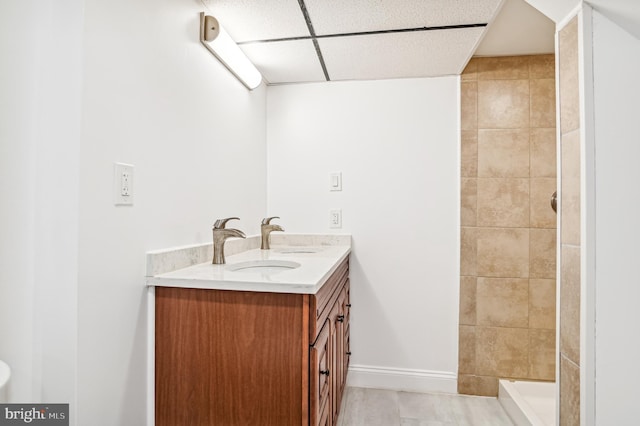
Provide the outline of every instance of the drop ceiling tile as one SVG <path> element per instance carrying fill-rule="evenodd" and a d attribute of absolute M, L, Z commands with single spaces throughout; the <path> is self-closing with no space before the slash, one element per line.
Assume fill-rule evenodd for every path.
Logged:
<path fill-rule="evenodd" d="M 422 27 L 484 23 L 490 22 L 501 6 L 503 0 L 393 0 L 387 1 L 371 0 L 304 0 L 316 33 L 320 35 Z"/>
<path fill-rule="evenodd" d="M 222 25 L 236 42 L 306 36 L 310 35 L 303 15 L 297 0 L 202 0 L 207 7 L 206 13 L 217 18 Z"/>
<path fill-rule="evenodd" d="M 259 69 L 267 81 L 272 84 L 284 83 L 326 81 L 312 40 L 295 40 L 290 41 L 244 44 L 240 46 L 255 66 Z"/>
<path fill-rule="evenodd" d="M 318 40 L 331 81 L 332 80 L 359 80 L 434 76 L 459 74 L 476 46 L 484 30 L 483 28 L 472 28 L 468 29 L 458 29 L 343 37 L 326 38 Z"/>

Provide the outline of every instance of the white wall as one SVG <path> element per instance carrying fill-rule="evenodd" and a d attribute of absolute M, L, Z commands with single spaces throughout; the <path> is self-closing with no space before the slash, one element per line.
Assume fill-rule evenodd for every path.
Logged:
<path fill-rule="evenodd" d="M 457 366 L 457 335 L 459 272 L 459 234 L 458 77 L 290 85 L 268 87 L 267 95 L 268 187 L 268 213 L 282 217 L 279 223 L 289 232 L 344 232 L 353 234 L 352 273 L 352 362 L 351 383 L 372 386 L 454 391 Z M 343 228 L 335 231 L 327 228 L 330 208 L 342 208 Z M 329 174 L 333 171 L 343 172 L 343 192 L 328 192 Z"/>
<path fill-rule="evenodd" d="M 629 32 L 637 38 L 640 38 L 640 9 L 637 0 L 588 0 L 587 2 L 599 12 L 609 19 Z"/>
<path fill-rule="evenodd" d="M 11 401 L 66 401 L 75 405 L 77 246 L 78 184 L 78 152 L 80 132 L 81 59 L 82 37 L 82 0 L 36 1 L 11 0 L 2 2 L 0 16 L 0 51 L 3 58 L 0 82 L 0 192 L 2 206 L 0 213 L 0 358 L 8 362 L 13 370 L 10 394 Z"/>
<path fill-rule="evenodd" d="M 35 401 L 68 401 L 72 406 L 71 414 L 75 414 L 77 361 L 77 268 L 79 154 L 81 123 L 83 0 L 56 1 L 39 2 L 39 14 L 44 16 L 44 26 L 39 30 L 38 70 L 38 110 L 36 166 L 36 186 L 34 276 L 35 292 L 34 364 L 33 377 Z"/>
<path fill-rule="evenodd" d="M 168 0 L 110 1 L 86 0 L 82 146 L 80 152 L 80 196 L 78 322 L 78 424 L 96 424 L 94 419 L 102 419 L 99 424 L 140 425 L 145 423 L 146 319 L 144 254 L 147 250 L 210 241 L 213 222 L 219 217 L 238 216 L 243 220 L 235 225 L 249 234 L 257 232 L 266 207 L 265 88 L 249 92 L 199 43 L 199 12 L 204 9 L 199 1 Z M 112 203 L 113 161 L 135 164 L 134 207 L 114 207 Z"/>
<path fill-rule="evenodd" d="M 38 33 L 21 24 L 29 21 L 37 10 L 36 2 L 14 1 L 1 3 L 0 16 L 0 54 L 4 59 L 0 68 L 0 121 L 0 193 L 2 205 L 0 212 L 0 339 L 0 359 L 4 359 L 12 367 L 14 379 L 11 384 L 11 397 L 20 398 L 31 397 L 31 384 L 30 380 L 32 367 L 33 293 L 34 229 L 33 216 L 35 208 L 35 129 L 37 101 L 37 59 Z"/>
<path fill-rule="evenodd" d="M 73 425 L 145 425 L 146 399 L 146 322 L 144 254 L 147 250 L 210 241 L 214 219 L 235 214 L 243 219 L 236 225 L 249 234 L 258 232 L 259 222 L 266 210 L 266 88 L 249 92 L 198 42 L 200 2 L 196 0 L 116 1 L 78 0 L 13 0 L 0 4 L 0 49 L 3 59 L 0 82 L 0 174 L 0 236 L 0 357 L 13 366 L 12 401 L 70 402 Z M 113 161 L 135 164 L 135 204 L 131 207 L 115 207 L 112 203 Z"/>
<path fill-rule="evenodd" d="M 640 139 L 638 131 L 638 101 L 640 97 L 640 41 L 598 12 L 593 11 L 593 74 L 595 162 L 595 344 L 595 424 L 631 425 L 637 423 L 637 399 L 634 395 L 640 380 L 640 342 L 637 337 L 640 333 L 640 311 L 637 306 L 640 295 L 640 280 L 637 269 L 640 237 L 640 192 L 637 185 L 640 180 L 638 161 L 640 157 Z"/>

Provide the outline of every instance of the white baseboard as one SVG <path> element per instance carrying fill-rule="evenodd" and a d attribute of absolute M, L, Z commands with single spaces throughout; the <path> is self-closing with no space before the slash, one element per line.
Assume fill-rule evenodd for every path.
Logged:
<path fill-rule="evenodd" d="M 434 392 L 457 393 L 457 374 L 452 372 L 448 372 L 395 368 L 361 365 L 351 365 L 348 371 L 347 382 L 347 386 L 386 389 L 399 391 L 420 392 Z"/>

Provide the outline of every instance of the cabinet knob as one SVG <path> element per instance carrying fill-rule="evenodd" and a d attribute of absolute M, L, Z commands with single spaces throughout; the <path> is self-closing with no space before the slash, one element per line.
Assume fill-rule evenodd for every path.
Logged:
<path fill-rule="evenodd" d="M 347 350 L 346 355 L 351 356 L 352 353 L 349 351 L 348 352 Z"/>
<path fill-rule="evenodd" d="M 344 315 L 340 315 L 337 317 L 337 321 L 342 322 L 344 322 Z"/>
<path fill-rule="evenodd" d="M 346 304 L 346 307 L 350 308 L 352 306 L 349 302 L 349 304 Z"/>
<path fill-rule="evenodd" d="M 329 376 L 330 372 L 328 369 L 326 370 L 320 370 L 320 374 L 323 375 Z"/>

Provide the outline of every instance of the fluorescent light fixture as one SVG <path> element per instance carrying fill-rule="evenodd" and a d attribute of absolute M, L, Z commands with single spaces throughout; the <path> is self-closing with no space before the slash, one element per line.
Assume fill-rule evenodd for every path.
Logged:
<path fill-rule="evenodd" d="M 200 40 L 203 45 L 226 66 L 226 68 L 240 80 L 248 89 L 252 90 L 259 86 L 262 80 L 262 76 L 255 66 L 251 62 L 219 23 L 217 19 L 212 16 L 205 15 L 202 11 L 200 17 Z"/>

